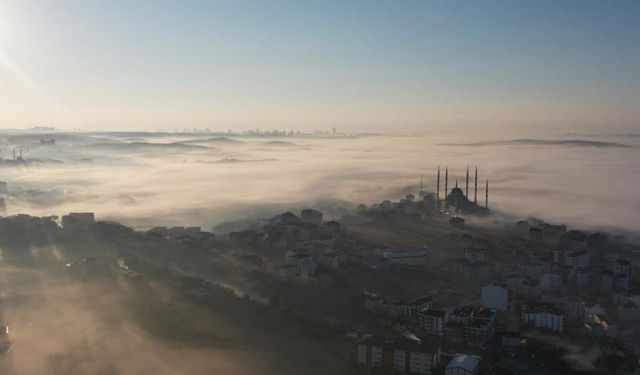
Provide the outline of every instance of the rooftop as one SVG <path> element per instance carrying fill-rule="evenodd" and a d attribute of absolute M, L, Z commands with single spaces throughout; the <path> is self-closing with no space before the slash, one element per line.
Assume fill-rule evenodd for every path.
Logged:
<path fill-rule="evenodd" d="M 472 355 L 468 355 L 459 355 L 453 358 L 447 366 L 447 369 L 461 368 L 472 373 L 478 365 L 480 358 L 476 356 Z"/>
<path fill-rule="evenodd" d="M 562 310 L 556 305 L 552 303 L 539 302 L 539 303 L 530 304 L 523 307 L 523 313 L 544 313 L 561 314 Z"/>

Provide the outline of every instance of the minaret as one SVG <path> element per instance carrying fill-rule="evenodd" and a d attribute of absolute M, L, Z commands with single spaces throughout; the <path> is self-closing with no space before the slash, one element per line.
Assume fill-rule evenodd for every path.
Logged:
<path fill-rule="evenodd" d="M 475 179 L 474 196 L 474 202 L 477 206 L 477 199 L 478 181 L 478 169 L 476 164 L 475 173 Z"/>
<path fill-rule="evenodd" d="M 436 188 L 436 210 L 440 209 L 439 208 L 439 201 L 440 183 L 440 166 L 438 166 Z"/>
<path fill-rule="evenodd" d="M 454 212 L 457 213 L 458 211 L 458 180 L 456 179 L 455 189 L 454 198 Z"/>
<path fill-rule="evenodd" d="M 466 179 L 465 194 L 468 198 L 469 194 L 469 167 L 467 164 L 466 175 Z"/>
<path fill-rule="evenodd" d="M 420 178 L 420 193 L 424 190 L 423 185 L 423 176 L 421 173 Z"/>
<path fill-rule="evenodd" d="M 15 161 L 16 160 L 16 156 L 15 147 L 13 150 L 13 160 Z"/>
<path fill-rule="evenodd" d="M 488 208 L 488 202 L 489 188 L 488 179 L 486 180 L 485 195 L 485 208 Z"/>
<path fill-rule="evenodd" d="M 444 204 L 445 211 L 448 207 L 447 201 L 448 191 L 448 166 L 446 166 L 445 169 L 445 196 L 444 200 L 445 206 Z"/>

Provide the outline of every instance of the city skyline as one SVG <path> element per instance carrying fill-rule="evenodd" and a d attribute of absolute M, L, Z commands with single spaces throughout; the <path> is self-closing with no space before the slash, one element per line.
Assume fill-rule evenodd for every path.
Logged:
<path fill-rule="evenodd" d="M 252 1 L 180 2 L 8 1 L 0 3 L 0 95 L 3 107 L 0 128 L 51 126 L 62 128 L 134 129 L 138 130 L 195 128 L 239 131 L 258 128 L 299 129 L 304 131 L 335 128 L 345 132 L 384 131 L 428 132 L 449 129 L 464 131 L 506 130 L 515 131 L 637 131 L 640 127 L 640 50 L 637 46 L 640 5 L 632 1 L 610 2 L 584 1 L 519 3 L 475 2 L 334 2 Z"/>

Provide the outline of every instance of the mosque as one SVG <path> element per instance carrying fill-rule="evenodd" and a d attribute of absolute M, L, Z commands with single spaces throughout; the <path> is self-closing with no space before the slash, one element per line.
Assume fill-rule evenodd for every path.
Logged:
<path fill-rule="evenodd" d="M 473 193 L 473 200 L 470 199 L 469 190 L 469 168 L 467 165 L 465 188 L 464 190 L 458 186 L 458 180 L 455 181 L 455 187 L 448 193 L 449 176 L 448 167 L 445 167 L 444 188 L 445 195 L 443 199 L 440 198 L 441 174 L 441 170 L 438 166 L 436 181 L 436 209 L 440 211 L 447 211 L 455 213 L 474 214 L 489 214 L 488 202 L 489 194 L 489 183 L 487 179 L 485 182 L 485 198 L 484 205 L 478 204 L 478 170 L 477 165 L 475 169 Z"/>

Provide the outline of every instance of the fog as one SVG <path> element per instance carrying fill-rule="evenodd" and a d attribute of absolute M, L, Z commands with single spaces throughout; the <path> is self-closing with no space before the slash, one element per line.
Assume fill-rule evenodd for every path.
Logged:
<path fill-rule="evenodd" d="M 457 179 L 463 187 L 466 166 L 479 167 L 479 200 L 484 201 L 484 179 L 490 179 L 489 205 L 493 209 L 518 218 L 535 216 L 574 227 L 636 229 L 639 216 L 635 205 L 640 164 L 640 150 L 637 137 L 617 137 L 541 136 L 525 139 L 507 134 L 491 134 L 480 137 L 461 134 L 314 137 L 306 136 L 273 138 L 197 133 L 4 133 L 0 151 L 5 159 L 12 159 L 13 150 L 23 149 L 23 158 L 34 162 L 20 164 L 2 163 L 2 179 L 8 183 L 10 194 L 7 204 L 7 214 L 59 215 L 72 211 L 93 211 L 101 220 L 116 220 L 139 228 L 157 225 L 195 225 L 207 228 L 226 222 L 267 216 L 285 209 L 312 206 L 337 214 L 339 207 L 349 208 L 359 203 L 369 204 L 385 199 L 396 199 L 409 192 L 416 192 L 422 173 L 427 190 L 434 191 L 436 168 L 448 164 L 451 188 Z M 39 144 L 45 138 L 55 138 L 56 145 Z"/>

